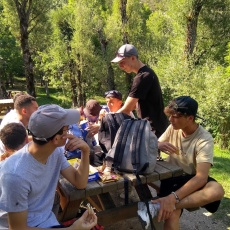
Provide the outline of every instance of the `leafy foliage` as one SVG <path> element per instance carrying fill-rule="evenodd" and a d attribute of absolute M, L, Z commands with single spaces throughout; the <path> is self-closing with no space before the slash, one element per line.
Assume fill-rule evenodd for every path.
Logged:
<path fill-rule="evenodd" d="M 115 64 L 111 65 L 110 61 L 114 58 L 116 51 L 124 42 L 124 37 L 138 48 L 140 60 L 150 66 L 158 75 L 162 89 L 165 103 L 175 97 L 182 95 L 189 95 L 197 100 L 199 104 L 199 115 L 205 118 L 205 122 L 200 121 L 213 135 L 223 148 L 230 148 L 230 121 L 229 102 L 230 83 L 229 79 L 230 73 L 230 45 L 229 41 L 230 25 L 230 0 L 180 0 L 176 1 L 160 0 L 156 1 L 144 0 L 127 0 L 124 19 L 121 15 L 121 0 L 100 0 L 96 1 L 80 0 L 70 0 L 54 1 L 48 6 L 39 9 L 39 1 L 33 0 L 34 6 L 32 15 L 40 14 L 44 16 L 36 18 L 29 26 L 31 32 L 29 37 L 37 82 L 41 78 L 48 80 L 66 98 L 72 97 L 75 92 L 79 100 L 83 97 L 83 104 L 90 98 L 103 97 L 105 91 L 109 90 L 114 80 L 114 87 L 120 91 L 126 96 L 128 94 L 127 87 L 126 74 Z M 4 66 L 4 79 L 8 79 L 10 75 L 22 76 L 20 55 L 17 44 L 19 25 L 16 12 L 9 0 L 1 0 L 5 19 L 1 22 L 0 44 L 8 44 L 0 46 L 0 56 L 9 63 Z M 185 58 L 185 49 L 188 42 L 188 26 L 189 20 L 197 20 L 197 26 L 193 28 L 194 35 L 193 39 L 194 45 L 189 58 Z M 196 6 L 199 6 L 199 14 L 195 14 Z M 77 82 L 76 89 L 74 89 L 73 79 Z M 0 69 L 3 70 L 2 61 Z"/>

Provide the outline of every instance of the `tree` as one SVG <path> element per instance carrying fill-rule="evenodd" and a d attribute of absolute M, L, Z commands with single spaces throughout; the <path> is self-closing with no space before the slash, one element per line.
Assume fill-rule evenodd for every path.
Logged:
<path fill-rule="evenodd" d="M 30 35 L 34 29 L 39 24 L 39 20 L 42 20 L 42 16 L 49 11 L 52 6 L 52 1 L 44 0 L 41 5 L 39 1 L 33 0 L 4 0 L 4 4 L 6 15 L 11 23 L 12 27 L 14 27 L 15 36 L 19 38 L 22 51 L 23 58 L 25 71 L 27 92 L 31 95 L 36 97 L 34 82 L 33 60 L 32 60 L 30 43 L 29 38 Z M 17 22 L 16 27 L 13 23 Z M 16 35 L 20 33 L 19 37 Z"/>

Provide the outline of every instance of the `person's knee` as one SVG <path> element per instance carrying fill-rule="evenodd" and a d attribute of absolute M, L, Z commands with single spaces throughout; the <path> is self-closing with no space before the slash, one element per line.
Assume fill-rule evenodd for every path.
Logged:
<path fill-rule="evenodd" d="M 165 219 L 164 229 L 170 230 L 174 230 L 179 229 L 179 220 L 181 213 L 182 210 L 181 209 L 177 209 L 175 210 L 174 210 L 170 217 L 166 220 Z"/>
<path fill-rule="evenodd" d="M 211 199 L 215 200 L 221 200 L 223 197 L 225 193 L 223 188 L 222 185 L 215 181 L 211 181 L 207 183 L 206 188 L 207 186 L 209 193 L 208 191 L 208 195 L 207 199 L 213 198 Z"/>

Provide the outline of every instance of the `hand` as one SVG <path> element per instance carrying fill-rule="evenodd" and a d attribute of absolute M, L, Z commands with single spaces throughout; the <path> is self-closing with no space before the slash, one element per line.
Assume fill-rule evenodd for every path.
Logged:
<path fill-rule="evenodd" d="M 63 139 L 67 139 L 68 137 L 68 141 L 65 146 L 65 150 L 72 151 L 73 151 L 78 148 L 82 150 L 83 154 L 85 152 L 89 153 L 90 149 L 86 142 L 75 136 L 71 134 L 67 134 L 62 137 Z"/>
<path fill-rule="evenodd" d="M 88 129 L 87 127 L 88 132 L 87 137 L 91 138 L 96 134 L 98 133 L 100 126 L 99 124 L 92 124 L 94 125 L 89 125 Z"/>
<path fill-rule="evenodd" d="M 109 113 L 105 110 L 107 109 L 101 109 L 99 116 L 100 121 L 104 115 L 105 117 L 105 114 Z"/>
<path fill-rule="evenodd" d="M 175 209 L 176 200 L 173 194 L 169 194 L 171 195 L 154 200 L 150 201 L 153 203 L 160 203 L 160 209 L 158 215 L 158 222 L 160 222 L 162 220 L 167 220 L 171 215 L 176 208 Z"/>
<path fill-rule="evenodd" d="M 177 152 L 178 150 L 178 148 L 168 142 L 158 142 L 158 148 L 163 152 L 169 155 L 170 155 Z"/>
<path fill-rule="evenodd" d="M 94 227 L 97 223 L 97 217 L 95 213 L 94 213 L 90 215 L 89 216 L 88 210 L 86 210 L 81 217 L 77 220 L 70 226 L 70 230 L 89 230 Z"/>

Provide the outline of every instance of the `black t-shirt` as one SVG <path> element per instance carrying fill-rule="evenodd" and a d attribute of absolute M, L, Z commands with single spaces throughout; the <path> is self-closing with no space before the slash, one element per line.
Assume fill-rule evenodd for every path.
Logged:
<path fill-rule="evenodd" d="M 162 93 L 159 82 L 158 78 L 153 70 L 146 66 L 142 66 L 139 70 L 133 81 L 132 87 L 128 97 L 139 98 L 137 105 L 137 116 L 143 119 L 147 119 L 150 123 L 152 129 L 156 131 L 156 136 L 158 137 L 165 131 L 168 126 L 168 121 L 166 116 L 163 111 L 164 111 L 164 106 L 163 102 Z"/>

